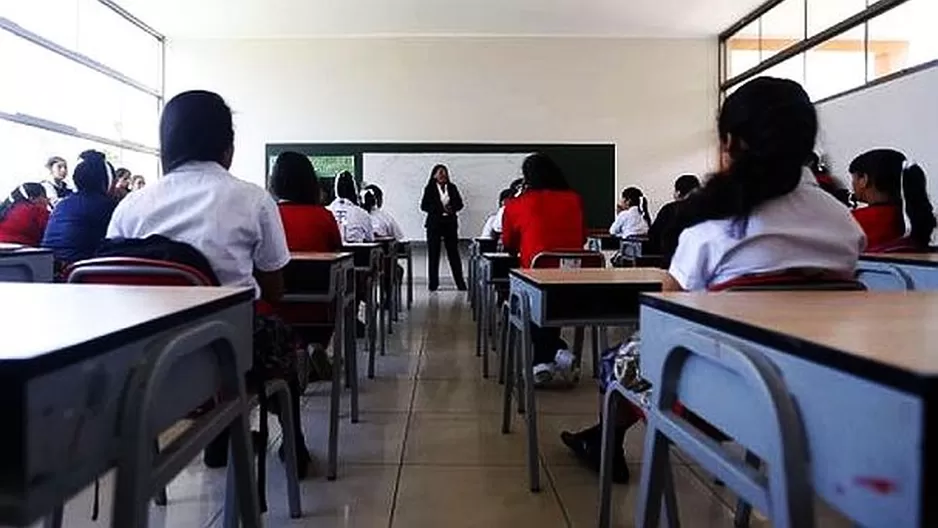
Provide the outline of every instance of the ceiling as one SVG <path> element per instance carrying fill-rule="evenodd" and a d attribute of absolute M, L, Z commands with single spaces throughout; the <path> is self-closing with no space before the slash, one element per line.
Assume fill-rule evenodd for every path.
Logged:
<path fill-rule="evenodd" d="M 117 0 L 120 5 L 148 24 L 171 38 L 281 38 L 371 36 L 585 36 L 608 37 L 693 37 L 714 36 L 762 3 L 765 0 Z"/>

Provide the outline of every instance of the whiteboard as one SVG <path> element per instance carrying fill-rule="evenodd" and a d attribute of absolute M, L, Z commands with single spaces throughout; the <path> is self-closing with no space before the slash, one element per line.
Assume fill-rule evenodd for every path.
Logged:
<path fill-rule="evenodd" d="M 911 159 L 919 163 L 927 174 L 929 194 L 933 202 L 938 198 L 938 97 L 938 67 L 933 67 L 821 103 L 817 106 L 820 123 L 819 148 L 824 155 L 832 173 L 849 186 L 850 182 L 849 164 L 858 155 L 873 148 L 893 148 L 903 152 Z"/>
<path fill-rule="evenodd" d="M 448 167 L 451 180 L 458 188 L 466 206 L 459 214 L 459 236 L 463 239 L 478 237 L 487 218 L 496 209 L 499 193 L 521 174 L 521 164 L 528 154 L 524 153 L 364 153 L 362 171 L 364 184 L 374 183 L 384 191 L 384 209 L 396 219 L 409 240 L 425 240 L 425 214 L 419 209 L 424 187 L 429 180 L 431 168 L 437 164 L 443 164 Z"/>

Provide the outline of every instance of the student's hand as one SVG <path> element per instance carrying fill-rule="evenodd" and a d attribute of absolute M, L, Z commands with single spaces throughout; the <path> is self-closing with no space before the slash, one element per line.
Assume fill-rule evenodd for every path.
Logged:
<path fill-rule="evenodd" d="M 626 209 L 624 202 L 621 200 L 616 203 L 616 214 L 620 213 Z"/>

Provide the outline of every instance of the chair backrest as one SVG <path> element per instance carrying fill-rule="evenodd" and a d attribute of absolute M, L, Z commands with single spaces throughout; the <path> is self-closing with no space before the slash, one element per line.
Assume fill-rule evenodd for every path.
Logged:
<path fill-rule="evenodd" d="M 595 251 L 580 251 L 541 252 L 533 258 L 531 268 L 561 268 L 565 267 L 588 268 L 606 268 L 606 259 L 603 253 Z"/>
<path fill-rule="evenodd" d="M 65 272 L 65 280 L 70 283 L 160 286 L 213 286 L 211 280 L 198 270 L 192 267 L 172 262 L 150 259 L 126 257 L 106 257 L 85 260 L 74 263 Z"/>
<path fill-rule="evenodd" d="M 742 277 L 711 287 L 709 291 L 718 292 L 765 291 L 867 291 L 865 285 L 846 274 L 825 270 L 805 269 L 803 270 L 787 270 L 782 272 L 748 276 Z"/>
<path fill-rule="evenodd" d="M 898 240 L 878 246 L 867 248 L 867 253 L 889 254 L 906 253 L 921 253 L 930 251 L 927 249 L 924 250 L 920 245 L 916 244 L 908 237 L 905 237 Z"/>

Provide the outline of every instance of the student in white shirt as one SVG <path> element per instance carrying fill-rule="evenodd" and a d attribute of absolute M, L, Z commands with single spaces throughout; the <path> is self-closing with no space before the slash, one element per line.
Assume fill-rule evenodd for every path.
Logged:
<path fill-rule="evenodd" d="M 232 161 L 234 136 L 231 111 L 219 94 L 205 91 L 188 91 L 173 97 L 165 106 L 160 124 L 161 160 L 165 175 L 154 183 L 130 194 L 118 205 L 112 216 L 107 233 L 108 238 L 142 238 L 158 235 L 191 245 L 206 257 L 222 286 L 250 286 L 260 301 L 256 306 L 260 312 L 269 312 L 282 296 L 284 287 L 282 270 L 291 259 L 276 203 L 264 189 L 234 177 L 228 171 Z M 298 357 L 291 329 L 276 317 L 256 314 L 254 325 L 254 363 L 252 379 L 283 378 L 290 386 L 294 416 L 299 416 L 299 398 Z M 221 434 L 205 451 L 205 463 L 211 467 L 220 467 L 227 462 L 227 434 Z M 305 477 L 310 461 L 301 427 L 296 427 L 299 474 Z"/>
<path fill-rule="evenodd" d="M 499 199 L 499 206 L 497 210 L 487 218 L 481 234 L 481 238 L 485 238 L 497 240 L 501 236 L 503 215 L 504 215 L 505 204 L 510 198 L 514 196 L 515 191 L 511 189 L 506 189 L 500 192 Z"/>
<path fill-rule="evenodd" d="M 664 290 L 708 290 L 742 277 L 801 269 L 839 273 L 851 276 L 865 243 L 864 235 L 845 207 L 818 185 L 812 173 L 804 167 L 814 145 L 818 127 L 815 109 L 803 88 L 794 81 L 762 77 L 743 85 L 724 101 L 718 124 L 724 169 L 712 176 L 700 190 L 688 197 L 680 212 L 683 229 Z M 595 469 L 599 467 L 602 423 L 576 433 L 564 432 L 560 437 L 576 456 Z M 628 481 L 629 475 L 622 446 L 627 429 L 642 418 L 632 406 L 622 406 L 614 427 L 616 451 L 613 458 L 613 478 L 620 482 Z M 689 413 L 684 417 L 691 421 L 700 419 Z M 699 428 L 704 431 L 711 426 L 703 422 Z M 604 386 L 611 382 L 611 378 L 603 377 Z"/>
<path fill-rule="evenodd" d="M 648 202 L 641 190 L 635 187 L 629 187 L 622 191 L 621 200 L 617 206 L 619 211 L 609 231 L 611 235 L 622 238 L 647 235 L 651 222 L 648 209 Z"/>
<path fill-rule="evenodd" d="M 381 238 L 392 238 L 398 241 L 402 241 L 405 237 L 403 231 L 392 215 L 383 210 L 383 191 L 376 185 L 370 184 L 364 187 L 361 198 L 361 206 L 370 216 L 372 224 L 374 236 Z"/>
<path fill-rule="evenodd" d="M 374 235 L 371 217 L 358 205 L 358 191 L 354 177 L 349 171 L 344 171 L 335 178 L 335 199 L 327 208 L 335 217 L 344 242 L 353 243 L 370 242 L 374 240 Z"/>

